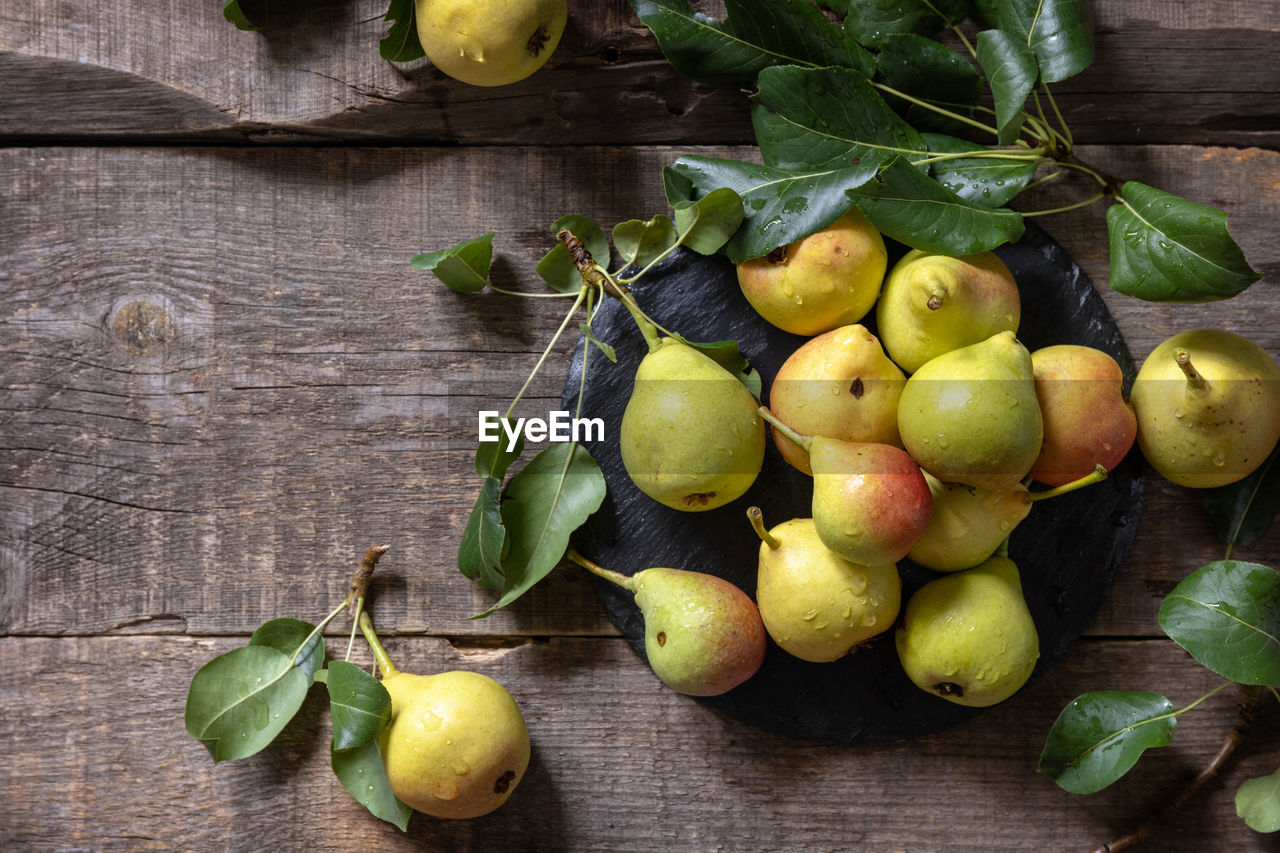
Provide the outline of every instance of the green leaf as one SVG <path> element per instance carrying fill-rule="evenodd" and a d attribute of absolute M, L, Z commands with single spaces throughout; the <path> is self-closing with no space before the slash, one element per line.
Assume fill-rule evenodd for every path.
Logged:
<path fill-rule="evenodd" d="M 613 346 L 601 340 L 596 336 L 587 323 L 583 322 L 578 324 L 581 331 L 588 342 L 594 345 L 613 363 L 617 364 L 617 357 L 616 352 Z"/>
<path fill-rule="evenodd" d="M 535 456 L 509 483 L 502 506 L 502 516 L 510 538 L 510 548 L 502 563 L 503 593 L 497 603 L 476 617 L 486 616 L 516 600 L 550 572 L 564 555 L 571 534 L 601 505 L 606 491 L 603 475 L 592 456 L 576 442 L 552 444 Z"/>
<path fill-rule="evenodd" d="M 711 342 L 697 342 L 691 341 L 678 334 L 673 334 L 674 338 L 698 350 L 709 357 L 737 379 L 759 400 L 762 392 L 762 381 L 758 371 L 751 367 L 749 360 L 741 354 L 738 340 L 726 340 Z"/>
<path fill-rule="evenodd" d="M 767 165 L 785 170 L 807 172 L 857 167 L 878 168 L 899 153 L 916 154 L 926 150 L 922 137 L 889 107 L 865 78 L 845 68 L 806 69 L 794 67 L 765 68 L 758 80 L 759 91 L 753 96 L 752 119 L 762 157 Z"/>
<path fill-rule="evenodd" d="M 891 88 L 966 116 L 978 104 L 983 85 L 982 78 L 967 59 L 952 49 L 928 38 L 914 34 L 901 34 L 888 38 L 878 57 L 877 66 L 880 77 Z M 902 113 L 917 130 L 934 130 L 942 132 L 962 132 L 966 126 L 962 123 L 915 104 L 887 95 L 887 102 Z"/>
<path fill-rule="evenodd" d="M 408 62 L 425 56 L 417 31 L 415 5 L 414 0 L 392 0 L 383 19 L 393 23 L 387 34 L 379 43 L 379 51 L 382 58 L 389 61 Z"/>
<path fill-rule="evenodd" d="M 315 674 L 324 664 L 325 649 L 322 636 L 311 623 L 291 618 L 278 618 L 263 624 L 251 636 L 249 644 L 267 646 L 284 653 L 305 675 L 310 684 Z"/>
<path fill-rule="evenodd" d="M 1168 745 L 1176 723 L 1173 705 L 1163 695 L 1147 692 L 1099 691 L 1082 695 L 1069 704 L 1061 713 L 1049 732 L 1037 769 L 1052 778 L 1063 789 L 1076 794 L 1094 793 L 1115 782 L 1129 770 L 1147 748 Z"/>
<path fill-rule="evenodd" d="M 475 458 L 475 466 L 477 474 L 482 477 L 493 477 L 502 479 L 510 466 L 522 453 L 524 446 L 524 434 L 522 430 L 517 431 L 514 446 L 510 445 L 507 428 L 499 427 L 497 430 L 498 440 L 478 442 Z M 510 419 L 504 416 L 499 418 L 499 423 L 511 425 Z M 491 436 L 495 430 L 490 429 Z"/>
<path fill-rule="evenodd" d="M 1030 48 L 1038 61 L 1040 79 L 1047 83 L 1061 81 L 1078 73 L 1091 65 L 1094 57 L 1093 26 L 1086 0 L 997 0 L 999 29 Z"/>
<path fill-rule="evenodd" d="M 373 743 L 391 718 L 391 698 L 384 686 L 364 669 L 345 661 L 335 661 L 330 664 L 327 682 L 329 694 L 334 735 L 332 745 L 333 750 L 351 749 Z"/>
<path fill-rule="evenodd" d="M 852 206 L 846 192 L 861 185 L 874 176 L 875 168 L 869 165 L 843 169 L 796 173 L 745 162 L 686 155 L 664 170 L 664 182 L 669 203 L 693 200 L 721 187 L 733 189 L 743 200 L 744 220 L 725 247 L 725 254 L 734 264 L 760 256 L 830 226 Z"/>
<path fill-rule="evenodd" d="M 1262 276 L 1250 267 L 1239 247 L 1228 234 L 1226 213 L 1133 181 L 1123 184 L 1120 202 L 1106 211 L 1111 259 L 1110 283 L 1113 289 L 1150 301 L 1199 302 L 1228 298 L 1241 292 Z"/>
<path fill-rule="evenodd" d="M 551 233 L 557 240 L 560 230 L 568 230 L 588 251 L 597 264 L 607 269 L 610 259 L 610 245 L 600 225 L 588 217 L 575 214 L 569 214 L 559 218 L 551 226 Z"/>
<path fill-rule="evenodd" d="M 492 239 L 495 233 L 491 232 L 480 237 L 469 240 L 448 249 L 416 255 L 411 260 L 411 264 L 416 268 L 430 271 L 451 290 L 462 293 L 478 292 L 488 285 L 487 279 L 492 257 Z"/>
<path fill-rule="evenodd" d="M 966 201 L 988 208 L 1002 207 L 1022 190 L 1035 174 L 1038 163 L 1033 160 L 1010 160 L 987 157 L 966 157 L 935 162 L 931 166 L 932 174 L 939 183 Z M 958 154 L 970 152 L 991 152 L 984 146 L 949 136 L 931 134 L 923 134 L 931 153 Z"/>
<path fill-rule="evenodd" d="M 225 19 L 232 23 L 239 29 L 245 31 L 256 31 L 261 29 L 261 26 L 254 24 L 247 16 L 240 7 L 239 0 L 227 0 L 224 6 L 223 13 Z"/>
<path fill-rule="evenodd" d="M 964 20 L 968 13 L 968 4 L 963 0 L 823 0 L 823 4 L 844 15 L 844 26 L 860 43 L 870 47 L 881 47 L 893 34 L 912 33 L 927 36 L 935 34 L 952 24 Z"/>
<path fill-rule="evenodd" d="M 677 243 L 678 235 L 670 218 L 663 214 L 658 214 L 646 222 L 638 219 L 629 220 L 616 225 L 612 233 L 614 246 L 622 257 L 626 265 L 633 265 L 642 268 L 651 263 Z M 676 203 L 669 198 L 669 203 Z"/>
<path fill-rule="evenodd" d="M 191 683 L 186 701 L 185 722 L 187 731 L 207 748 L 216 762 L 247 757 L 266 747 L 294 716 L 305 698 L 311 680 L 286 653 L 265 645 L 246 645 L 214 658 L 198 670 Z"/>
<path fill-rule="evenodd" d="M 548 285 L 553 290 L 563 293 L 577 292 L 583 285 L 583 278 L 564 243 L 558 243 L 546 253 L 536 266 L 536 272 Z"/>
<path fill-rule="evenodd" d="M 1205 490 L 1204 500 L 1205 506 L 1218 537 L 1227 545 L 1251 546 L 1261 539 L 1280 510 L 1280 443 L 1264 462 L 1249 476 L 1235 483 Z"/>
<path fill-rule="evenodd" d="M 977 39 L 977 59 L 991 86 L 995 109 L 999 145 L 1009 145 L 1019 137 L 1025 115 L 1023 108 L 1029 95 L 1036 83 L 1039 71 L 1034 55 L 1028 46 L 1007 33 L 999 30 L 986 30 L 979 33 Z"/>
<path fill-rule="evenodd" d="M 1270 775 L 1246 780 L 1237 791 L 1235 802 L 1237 813 L 1251 829 L 1261 833 L 1268 833 L 1280 831 L 1280 769 Z"/>
<path fill-rule="evenodd" d="M 725 0 L 726 18 L 719 20 L 693 11 L 685 0 L 630 0 L 639 18 L 653 33 L 671 65 L 683 75 L 706 82 L 751 84 L 762 69 L 779 64 L 813 67 L 844 66 L 856 69 L 866 78 L 873 74 L 873 61 L 866 51 L 807 0 Z"/>
<path fill-rule="evenodd" d="M 536 271 L 553 290 L 564 293 L 577 292 L 583 285 L 582 275 L 564 242 L 557 242 L 555 246 L 544 256 L 537 266 Z M 568 230 L 584 247 L 596 263 L 607 268 L 610 258 L 609 243 L 601 228 L 596 222 L 585 216 L 571 214 L 559 218 L 551 227 L 553 237 L 563 230 Z"/>
<path fill-rule="evenodd" d="M 467 577 L 476 580 L 481 587 L 488 589 L 501 589 L 503 585 L 501 562 L 508 547 L 508 532 L 501 515 L 501 479 L 492 476 L 487 477 L 477 498 L 459 544 L 458 553 L 458 570 Z"/>
<path fill-rule="evenodd" d="M 884 170 L 878 178 L 848 193 L 873 225 L 884 234 L 913 248 L 940 254 L 961 255 L 985 251 L 1018 239 L 1024 230 L 1023 218 L 1015 212 L 1004 208 L 993 210 L 969 203 L 916 168 L 899 159 Z"/>
<path fill-rule="evenodd" d="M 331 750 L 331 765 L 334 772 L 348 792 L 375 816 L 396 826 L 402 831 L 406 831 L 413 810 L 397 798 L 389 785 L 381 757 L 379 745 L 376 740 L 363 746 L 345 750 Z"/>
<path fill-rule="evenodd" d="M 744 217 L 744 208 L 742 200 L 734 190 L 727 188 L 719 188 L 692 202 L 680 202 L 673 207 L 674 226 L 679 236 L 678 243 L 702 255 L 710 255 L 719 251 L 738 229 Z"/>
<path fill-rule="evenodd" d="M 1244 684 L 1280 687 L 1280 574 L 1265 565 L 1227 560 L 1207 564 L 1184 579 L 1162 603 L 1158 617 L 1161 628 L 1201 664 L 1225 678 Z"/>

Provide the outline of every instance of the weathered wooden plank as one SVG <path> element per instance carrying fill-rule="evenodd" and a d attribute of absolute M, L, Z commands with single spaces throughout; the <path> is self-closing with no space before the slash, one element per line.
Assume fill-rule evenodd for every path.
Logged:
<path fill-rule="evenodd" d="M 622 0 L 597 3 L 574 13 L 563 42 L 545 69 L 528 80 L 496 90 L 464 86 L 442 76 L 424 60 L 397 67 L 378 58 L 377 41 L 385 31 L 385 0 L 279 10 L 261 34 L 238 32 L 222 19 L 217 5 L 140 2 L 125 4 L 62 3 L 54 7 L 4 0 L 0 7 L 0 79 L 7 97 L 0 115 L 0 135 L 33 138 L 140 136 L 269 140 L 275 138 L 401 139 L 471 144 L 748 143 L 752 139 L 745 101 L 735 88 L 698 85 L 681 78 L 663 60 L 652 37 Z M 1277 145 L 1274 68 L 1280 63 L 1280 35 L 1265 8 L 1217 2 L 1223 14 L 1188 15 L 1183 4 L 1169 0 L 1097 2 L 1097 65 L 1060 86 L 1060 103 L 1081 140 L 1103 143 L 1162 142 Z M 1178 109 L 1169 109 L 1169 94 L 1177 94 Z"/>
<path fill-rule="evenodd" d="M 605 223 L 663 210 L 658 171 L 679 152 L 667 149 L 488 149 L 414 150 L 41 149 L 0 151 L 0 176 L 9 220 L 0 237 L 0 368 L 6 383 L 0 402 L 0 632 L 47 634 L 149 631 L 241 633 L 278 614 L 315 618 L 344 593 L 347 574 L 366 545 L 385 540 L 396 546 L 382 569 L 391 591 L 381 603 L 404 630 L 448 634 L 612 634 L 578 570 L 561 570 L 517 607 L 479 623 L 465 619 L 492 600 L 456 574 L 452 557 L 477 487 L 470 461 L 477 409 L 505 407 L 559 322 L 563 301 L 455 295 L 406 265 L 409 254 L 496 229 L 506 285 L 536 287 L 530 269 L 548 243 L 544 223 L 565 211 L 589 212 Z M 1266 279 L 1236 300 L 1205 306 L 1155 306 L 1103 291 L 1138 359 L 1173 331 L 1205 324 L 1236 329 L 1280 354 L 1280 331 L 1271 312 L 1280 248 L 1271 238 L 1280 156 L 1272 152 L 1162 147 L 1080 152 L 1101 166 L 1228 209 L 1235 232 Z M 1183 575 L 1220 553 L 1193 493 L 1153 483 L 1134 555 L 1093 631 L 1107 635 L 1154 635 L 1157 603 Z M 1106 278 L 1101 211 L 1090 208 L 1046 221 L 1100 287 Z M 555 407 L 567 358 L 567 340 L 535 386 L 526 415 Z M 1280 556 L 1280 528 L 1248 553 L 1264 561 Z M 1034 206 L 1059 206 L 1071 188 L 1054 188 Z M 700 153 L 747 157 L 749 149 L 708 148 Z M 511 176 L 477 186 L 469 175 Z"/>
<path fill-rule="evenodd" d="M 215 766 L 200 745 L 184 733 L 181 720 L 187 681 L 197 667 L 238 640 L 140 637 L 128 638 L 0 639 L 6 665 L 0 673 L 0 743 L 17 744 L 0 767 L 3 790 L 37 794 L 0 798 L 0 847 L 26 850 L 309 849 L 734 850 L 803 849 L 946 850 L 1087 850 L 1135 824 L 1213 754 L 1235 716 L 1228 690 L 1181 720 L 1172 746 L 1152 752 L 1114 788 L 1086 799 L 1066 794 L 1033 771 L 1045 733 L 1063 704 L 1082 691 L 1114 687 L 1168 691 L 1181 706 L 1218 682 L 1168 642 L 1089 642 L 1079 644 L 1066 662 L 1006 703 L 957 728 L 912 742 L 838 747 L 792 741 L 750 729 L 663 688 L 621 640 L 555 640 L 498 651 L 457 650 L 438 639 L 392 638 L 389 652 L 407 672 L 470 667 L 505 682 L 523 708 L 535 749 L 528 777 L 503 809 L 481 820 L 449 823 L 416 816 L 406 836 L 370 817 L 340 786 L 328 769 L 328 713 L 319 687 L 278 742 L 251 759 Z M 1152 849 L 1179 851 L 1272 850 L 1270 839 L 1250 832 L 1234 815 L 1233 792 L 1242 779 L 1272 771 L 1280 758 L 1273 713 L 1221 775 L 1159 832 Z"/>

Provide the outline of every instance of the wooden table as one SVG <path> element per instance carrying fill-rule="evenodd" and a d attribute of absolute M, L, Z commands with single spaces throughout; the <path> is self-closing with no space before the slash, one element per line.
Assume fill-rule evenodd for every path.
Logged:
<path fill-rule="evenodd" d="M 456 85 L 422 62 L 396 67 L 377 58 L 385 1 L 285 3 L 264 33 L 240 33 L 220 18 L 220 3 L 0 1 L 0 355 L 5 387 L 0 408 L 0 745 L 0 849 L 169 850 L 1088 849 L 1133 827 L 1214 753 L 1234 718 L 1231 690 L 1181 720 L 1173 746 L 1155 751 L 1115 787 L 1087 799 L 1068 795 L 1033 770 L 1047 730 L 1064 703 L 1088 689 L 1161 690 L 1180 707 L 1219 682 L 1159 632 L 1157 604 L 1187 572 L 1221 555 L 1197 495 L 1151 478 L 1136 545 L 1099 616 L 1054 670 L 970 723 L 911 742 L 833 748 L 759 733 L 663 688 L 603 615 L 582 572 L 564 567 L 517 604 L 484 621 L 466 619 L 492 601 L 455 571 L 454 555 L 478 482 L 470 472 L 477 410 L 506 405 L 559 321 L 558 306 L 491 295 L 459 297 L 408 266 L 409 256 L 495 230 L 501 282 L 528 287 L 557 215 L 582 212 L 606 224 L 665 211 L 659 169 L 683 153 L 754 157 L 745 100 L 737 90 L 696 85 L 674 74 L 623 0 L 575 4 L 565 40 L 545 70 L 497 91 Z M 1280 36 L 1274 3 L 1097 0 L 1097 65 L 1058 89 L 1085 158 L 1106 169 L 1227 210 L 1233 232 L 1264 279 L 1236 300 L 1194 307 L 1150 305 L 1109 291 L 1101 207 L 1041 220 L 1084 267 L 1115 315 L 1137 360 L 1174 331 L 1205 325 L 1237 330 L 1280 356 L 1275 290 L 1280 267 Z M 360 553 L 373 542 L 390 542 L 372 604 L 393 655 L 410 672 L 469 667 L 501 679 L 522 705 L 535 743 L 531 771 L 507 807 L 483 820 L 448 823 L 417 816 L 407 836 L 367 815 L 330 774 L 324 691 L 315 690 L 286 734 L 257 757 L 217 766 L 183 728 L 183 701 L 193 671 L 276 615 L 317 620 L 341 598 Z M 1160 829 L 1152 850 L 1276 850 L 1235 818 L 1232 796 L 1241 780 L 1273 771 L 1280 760 L 1280 715 L 1274 709 L 1210 786 Z M 557 407 L 568 341 L 531 389 L 530 413 Z M 1238 557 L 1280 560 L 1280 528 Z M 1053 184 L 1024 205 L 1051 208 L 1075 196 Z M 340 619 L 329 636 L 340 654 L 346 630 Z"/>

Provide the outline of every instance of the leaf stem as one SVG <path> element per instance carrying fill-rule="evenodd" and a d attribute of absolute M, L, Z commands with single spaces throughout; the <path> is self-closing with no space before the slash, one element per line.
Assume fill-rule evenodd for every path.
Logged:
<path fill-rule="evenodd" d="M 1024 217 L 1031 217 L 1048 215 L 1065 212 L 1088 206 L 1093 204 L 1103 199 L 1106 195 L 1106 191 L 1100 191 L 1086 200 L 1085 200 L 1061 207 L 1037 211 L 1023 212 L 1020 214 Z"/>
<path fill-rule="evenodd" d="M 585 283 L 578 293 L 577 298 L 557 330 L 546 347 L 523 385 L 513 400 L 505 413 L 504 418 L 509 418 L 517 405 L 529 387 L 534 378 L 545 362 L 558 340 L 584 300 L 589 286 Z"/>
<path fill-rule="evenodd" d="M 952 24 L 951 29 L 968 51 L 972 57 L 976 58 L 977 54 L 976 49 L 957 24 Z"/>
<path fill-rule="evenodd" d="M 371 618 L 367 611 L 361 613 L 358 622 L 360 630 L 373 653 L 384 680 L 395 675 L 399 672 L 393 664 L 376 634 Z"/>
<path fill-rule="evenodd" d="M 990 133 L 998 137 L 1000 132 L 994 127 L 955 112 L 943 108 L 900 91 L 880 82 L 872 81 L 871 85 L 883 92 L 902 99 L 921 107 L 976 128 Z"/>
<path fill-rule="evenodd" d="M 508 290 L 499 287 L 490 283 L 489 288 L 498 293 L 510 296 L 525 298 L 571 298 L 576 295 L 572 292 L 566 293 L 532 293 Z"/>
<path fill-rule="evenodd" d="M 1014 151 L 1006 149 L 999 149 L 983 151 L 961 152 L 948 152 L 933 154 L 927 158 L 911 161 L 911 165 L 917 166 L 958 159 L 987 159 L 1017 161 L 1037 161 L 1042 159 L 1046 150 L 1042 148 L 1037 148 L 1024 151 Z"/>
<path fill-rule="evenodd" d="M 320 622 L 307 636 L 299 646 L 298 651 L 291 660 L 292 664 L 296 665 L 300 657 L 314 638 L 322 632 L 327 625 L 335 619 L 348 605 L 348 601 L 345 599 Z"/>
<path fill-rule="evenodd" d="M 358 626 L 359 617 L 362 613 L 365 599 L 362 595 L 355 601 L 355 610 L 347 649 L 343 660 L 349 662 L 353 649 Z"/>
<path fill-rule="evenodd" d="M 1074 148 L 1073 136 L 1067 123 L 1054 99 L 1047 83 L 1042 83 L 1043 90 L 1058 123 L 1063 132 L 1059 135 L 1065 144 L 1069 153 Z"/>
<path fill-rule="evenodd" d="M 1044 177 L 1031 181 L 1023 187 L 1023 192 L 1036 186 L 1050 182 L 1065 174 L 1065 169 L 1059 168 L 1058 171 Z"/>

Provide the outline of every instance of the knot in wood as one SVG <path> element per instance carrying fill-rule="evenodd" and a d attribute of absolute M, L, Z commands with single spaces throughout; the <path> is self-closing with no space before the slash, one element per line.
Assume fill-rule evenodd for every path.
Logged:
<path fill-rule="evenodd" d="M 137 356 L 148 357 L 156 356 L 166 351 L 177 336 L 176 327 L 169 315 L 163 308 L 150 302 L 138 300 L 129 303 L 117 310 L 112 321 L 111 329 L 116 342 L 126 351 Z"/>

